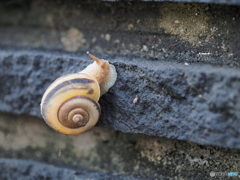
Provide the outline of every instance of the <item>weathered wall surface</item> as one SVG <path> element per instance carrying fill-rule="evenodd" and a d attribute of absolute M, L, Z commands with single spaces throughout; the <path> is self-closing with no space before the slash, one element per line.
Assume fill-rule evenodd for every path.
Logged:
<path fill-rule="evenodd" d="M 70 73 L 78 72 L 91 62 L 84 52 L 89 51 L 99 57 L 110 60 L 115 66 L 118 72 L 117 82 L 111 90 L 100 99 L 102 114 L 98 126 L 105 127 L 111 130 L 104 130 L 98 127 L 82 135 L 76 136 L 69 136 L 61 135 L 48 128 L 41 120 L 27 116 L 14 116 L 1 114 L 0 138 L 2 142 L 0 153 L 1 157 L 31 159 L 63 166 L 91 169 L 101 172 L 104 179 L 109 177 L 105 172 L 126 174 L 126 177 L 115 177 L 109 176 L 110 179 L 142 178 L 159 179 L 163 178 L 178 179 L 209 179 L 209 171 L 224 172 L 239 172 L 239 150 L 229 150 L 240 148 L 240 70 L 240 7 L 213 4 L 142 2 L 110 2 L 76 1 L 12 1 L 0 2 L 0 111 L 20 115 L 25 114 L 41 117 L 39 106 L 43 92 L 53 80 L 60 76 Z M 28 169 L 30 162 L 14 161 L 3 159 L 1 165 L 11 172 L 11 163 L 19 163 Z M 69 171 L 71 178 L 81 178 L 72 174 L 78 172 Z M 234 5 L 239 1 L 227 1 Z M 19 177 L 25 172 L 18 170 Z M 52 173 L 53 179 L 56 174 Z M 186 140 L 191 142 L 180 141 Z"/>
<path fill-rule="evenodd" d="M 198 145 L 190 142 L 176 140 L 160 137 L 153 137 L 137 134 L 128 134 L 99 127 L 92 128 L 92 130 L 80 135 L 74 136 L 69 136 L 57 133 L 51 129 L 40 119 L 29 116 L 16 116 L 4 114 L 0 114 L 0 139 L 1 143 L 0 148 L 0 157 L 11 158 L 19 158 L 35 160 L 60 166 L 65 167 L 65 166 L 73 168 L 75 172 L 70 171 L 69 178 L 75 175 L 81 174 L 84 169 L 90 169 L 100 173 L 107 172 L 113 174 L 125 174 L 125 176 L 110 176 L 109 179 L 129 179 L 133 180 L 138 179 L 170 179 L 183 180 L 185 179 L 208 180 L 211 171 L 220 172 L 240 172 L 240 157 L 239 150 L 232 150 L 216 147 Z M 25 176 L 29 177 L 34 177 L 35 167 L 40 165 L 32 162 L 13 161 L 0 160 L 0 167 L 5 167 L 7 173 L 11 176 L 12 169 L 16 169 L 16 173 L 20 176 L 25 172 Z M 45 172 L 42 172 L 43 176 L 55 177 L 59 170 L 52 167 L 53 171 L 45 166 Z M 89 178 L 93 176 L 90 171 L 88 176 L 84 173 L 85 177 Z M 103 176 L 104 178 L 108 178 L 107 174 L 99 174 L 99 177 Z M 0 179 L 6 173 L 0 173 Z M 22 164 L 20 169 L 16 164 Z M 38 169 L 41 172 L 42 166 Z M 37 173 L 35 177 L 41 174 Z M 64 173 L 65 177 L 68 176 Z"/>
<path fill-rule="evenodd" d="M 0 178 L 5 180 L 6 179 L 25 180 L 42 179 L 71 180 L 79 180 L 83 179 L 90 180 L 88 179 L 94 180 L 92 179 L 103 180 L 136 180 L 140 180 L 142 179 L 123 175 L 113 175 L 108 173 L 104 173 L 91 171 L 87 171 L 83 169 L 74 170 L 70 169 L 60 168 L 52 165 L 41 163 L 35 161 L 29 160 L 24 160 L 8 159 L 2 158 L 4 159 L 0 159 L 0 166 L 1 170 L 0 174 Z"/>
<path fill-rule="evenodd" d="M 23 3 L 20 1 L 14 1 L 11 3 L 0 3 L 0 36 L 1 40 L 0 44 L 2 47 L 21 48 L 35 48 L 47 50 L 57 50 L 82 53 L 89 51 L 108 57 L 121 56 L 128 57 L 129 62 L 134 58 L 144 58 L 148 61 L 160 61 L 184 63 L 207 64 L 234 67 L 239 67 L 240 45 L 239 41 L 240 33 L 240 6 L 235 6 L 200 4 L 168 3 L 118 2 L 96 2 L 86 1 L 82 2 L 77 0 L 69 2 L 61 1 L 30 1 Z"/>
<path fill-rule="evenodd" d="M 219 4 L 223 3 L 221 4 L 226 4 L 239 5 L 240 3 L 240 1 L 238 0 L 171 0 L 171 2 L 182 2 L 186 3 L 184 2 L 193 3 L 214 3 Z M 151 1 L 152 2 L 164 2 L 164 0 L 138 0 L 140 1 L 147 2 Z M 117 2 L 120 0 L 107 0 L 109 1 L 113 1 Z M 135 1 L 133 0 L 128 0 L 131 1 Z"/>
<path fill-rule="evenodd" d="M 173 138 L 190 141 L 205 145 L 215 145 L 223 147 L 236 148 L 240 148 L 240 98 L 239 94 L 240 90 L 240 71 L 227 68 L 216 68 L 209 66 L 196 66 L 174 65 L 157 61 L 151 62 L 142 59 L 141 64 L 138 63 L 139 59 L 136 59 L 129 62 L 125 59 L 116 58 L 111 61 L 115 66 L 118 72 L 117 84 L 105 95 L 99 101 L 102 108 L 102 114 L 98 125 L 123 132 L 136 133 Z M 70 73 L 77 72 L 89 63 L 90 57 L 65 55 L 61 53 L 44 53 L 36 51 L 18 51 L 0 51 L 2 56 L 0 70 L 2 74 L 0 84 L 3 89 L 0 96 L 1 108 L 2 111 L 18 114 L 29 114 L 41 117 L 39 105 L 40 104 L 42 95 L 49 84 L 58 77 Z M 139 99 L 136 103 L 132 102 L 135 98 Z"/>

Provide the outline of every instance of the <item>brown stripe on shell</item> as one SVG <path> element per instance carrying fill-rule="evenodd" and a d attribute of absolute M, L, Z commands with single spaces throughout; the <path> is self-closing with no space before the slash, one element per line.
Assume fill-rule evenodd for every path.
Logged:
<path fill-rule="evenodd" d="M 95 90 L 91 89 L 86 93 L 89 94 L 93 94 L 95 92 L 93 91 Z"/>
<path fill-rule="evenodd" d="M 46 107 L 48 102 L 56 92 L 70 84 L 75 84 L 79 83 L 86 84 L 95 83 L 95 81 L 91 79 L 85 78 L 76 78 L 74 79 L 70 79 L 62 82 L 56 86 L 51 90 L 50 90 L 42 103 L 41 113 L 44 119 L 46 120 L 46 117 L 44 107 Z M 66 76 L 68 76 L 67 74 Z"/>

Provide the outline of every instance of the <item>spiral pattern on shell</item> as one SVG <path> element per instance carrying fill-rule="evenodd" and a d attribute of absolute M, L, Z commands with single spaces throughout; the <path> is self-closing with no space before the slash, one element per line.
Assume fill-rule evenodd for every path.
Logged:
<path fill-rule="evenodd" d="M 41 112 L 44 119 L 47 124 L 54 129 L 59 132 L 66 134 L 78 134 L 82 133 L 91 128 L 96 124 L 99 118 L 100 114 L 100 106 L 97 101 L 99 100 L 100 96 L 100 88 L 98 83 L 96 79 L 90 75 L 82 73 L 76 73 L 60 77 L 53 82 L 46 91 L 43 96 L 41 104 Z"/>

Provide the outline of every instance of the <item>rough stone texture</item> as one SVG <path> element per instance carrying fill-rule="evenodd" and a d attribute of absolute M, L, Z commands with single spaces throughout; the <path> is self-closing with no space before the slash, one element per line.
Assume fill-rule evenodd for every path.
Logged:
<path fill-rule="evenodd" d="M 62 75 L 79 71 L 91 62 L 84 52 L 89 51 L 99 57 L 107 59 L 116 66 L 118 73 L 117 83 L 109 92 L 100 99 L 102 113 L 98 126 L 83 134 L 76 136 L 68 136 L 57 133 L 48 127 L 42 120 L 29 116 L 17 116 L 0 114 L 0 158 L 12 158 L 31 159 L 64 167 L 86 169 L 86 177 L 96 177 L 89 170 L 97 171 L 101 175 L 114 179 L 120 178 L 125 174 L 124 178 L 165 179 L 195 179 L 200 180 L 209 178 L 209 171 L 222 172 L 240 172 L 239 158 L 239 150 L 221 148 L 240 148 L 240 71 L 240 7 L 215 4 L 155 2 L 110 2 L 73 0 L 69 1 L 49 1 L 45 0 L 37 1 L 30 0 L 26 1 L 0 1 L 0 111 L 19 115 L 26 114 L 40 117 L 39 105 L 43 92 L 54 79 Z M 15 169 L 16 161 L 4 160 L 4 167 L 10 173 Z M 238 1 L 222 1 L 216 1 L 216 3 L 225 3 L 238 4 Z M 37 163 L 29 162 L 34 166 L 44 167 Z M 27 162 L 20 161 L 25 167 L 29 167 Z M 18 174 L 20 178 L 23 171 L 18 170 Z M 59 172 L 57 167 L 53 172 Z M 12 174 L 5 173 L 10 178 Z M 115 173 L 122 174 L 114 177 Z M 70 173 L 69 178 L 74 176 Z M 213 145 L 221 147 L 206 146 Z M 193 142 L 179 141 L 186 140 Z M 110 129 L 101 129 L 105 127 Z"/>
<path fill-rule="evenodd" d="M 31 180 L 36 179 L 34 180 L 40 179 L 45 180 L 80 180 L 84 179 L 89 180 L 123 180 L 141 180 L 132 177 L 128 177 L 123 175 L 115 175 L 104 173 L 94 172 L 83 170 L 78 170 L 76 171 L 68 169 L 55 167 L 55 166 L 45 164 L 36 162 L 29 160 L 24 160 L 0 159 L 0 170 L 1 168 L 0 176 L 1 180 L 12 180 L 10 179 L 19 180 Z"/>
<path fill-rule="evenodd" d="M 143 59 L 132 59 L 130 63 L 128 59 L 120 58 L 115 58 L 110 61 L 116 66 L 118 74 L 118 78 L 116 83 L 112 89 L 99 100 L 102 109 L 102 113 L 98 125 L 104 127 L 124 132 L 145 134 L 153 136 L 161 136 L 183 140 L 187 140 L 205 145 L 213 145 L 232 148 L 240 148 L 240 98 L 239 94 L 240 90 L 240 74 L 239 70 L 224 68 L 214 68 L 216 67 L 165 63 L 157 61 L 147 61 Z M 6 112 L 18 114 L 28 114 L 41 117 L 39 106 L 41 99 L 43 93 L 53 80 L 65 74 L 77 72 L 85 67 L 90 62 L 89 57 L 80 55 L 77 57 L 73 55 L 58 53 L 50 53 L 35 51 L 6 51 L 2 50 L 0 53 L 0 85 L 1 89 L 0 98 L 0 110 Z"/>
<path fill-rule="evenodd" d="M 240 1 L 238 0 L 169 0 L 172 2 L 181 2 L 196 3 L 209 3 L 224 4 L 239 5 L 240 3 Z M 167 0 L 137 0 L 139 1 L 143 1 L 148 2 L 148 1 L 153 2 L 164 2 Z M 106 0 L 109 1 L 113 1 L 117 2 L 122 0 Z M 133 1 L 134 3 L 134 0 L 128 0 L 129 2 Z"/>
<path fill-rule="evenodd" d="M 158 61 L 203 64 L 211 64 L 217 66 L 240 67 L 239 59 L 240 57 L 240 6 L 213 5 L 192 3 L 128 2 L 116 2 L 84 1 L 75 0 L 69 1 L 32 1 L 9 1 L 0 3 L 0 47 L 38 49 L 49 51 L 55 50 L 76 53 L 85 53 L 87 50 L 107 57 L 122 56 L 128 57 L 130 62 L 134 58 L 143 58 L 149 61 Z"/>
<path fill-rule="evenodd" d="M 0 158 L 23 159 L 30 159 L 54 165 L 60 167 L 68 167 L 75 171 L 86 170 L 86 177 L 92 177 L 93 175 L 90 170 L 97 172 L 101 175 L 113 175 L 112 179 L 120 179 L 123 175 L 123 179 L 129 178 L 150 179 L 154 179 L 184 180 L 188 179 L 203 180 L 210 180 L 210 171 L 219 172 L 240 172 L 240 150 L 236 150 L 217 147 L 199 145 L 195 143 L 160 137 L 153 137 L 141 134 L 134 134 L 124 133 L 107 129 L 100 127 L 95 127 L 89 131 L 83 134 L 74 136 L 69 136 L 58 133 L 49 128 L 41 119 L 35 117 L 24 115 L 19 116 L 0 113 Z M 26 172 L 26 178 L 31 178 L 39 164 L 31 162 L 28 163 L 20 161 L 10 160 L 3 161 L 3 168 L 6 169 L 5 174 L 8 177 L 20 175 L 21 179 L 21 172 Z M 45 165 L 45 173 L 42 171 L 43 167 L 40 163 L 39 172 L 35 175 L 52 176 L 60 169 Z M 73 175 L 73 171 L 63 170 L 66 172 L 65 176 L 69 176 L 69 180 Z M 28 174 L 25 170 L 29 163 L 33 165 Z M 17 162 L 22 163 L 21 169 L 18 168 Z M 17 174 L 10 174 L 14 168 Z M 222 177 L 223 180 L 231 177 Z M 52 173 L 47 170 L 53 169 Z M 221 179 L 221 177 L 216 177 L 215 179 Z M 118 174 L 120 176 L 113 176 Z M 2 171 L 1 162 L 0 165 Z"/>

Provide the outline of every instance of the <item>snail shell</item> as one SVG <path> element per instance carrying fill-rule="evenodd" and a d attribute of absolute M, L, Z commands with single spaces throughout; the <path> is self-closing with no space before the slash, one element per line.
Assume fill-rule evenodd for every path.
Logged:
<path fill-rule="evenodd" d="M 48 88 L 45 92 L 42 99 L 41 106 L 41 112 L 44 119 L 47 124 L 55 130 L 64 134 L 79 134 L 84 132 L 88 130 L 94 126 L 97 122 L 101 113 L 101 109 L 98 101 L 101 95 L 107 92 L 110 87 L 115 83 L 117 75 L 116 71 L 114 66 L 109 64 L 106 60 L 99 59 L 89 54 L 95 61 L 94 63 L 89 65 L 87 68 L 80 72 L 63 76 L 55 80 Z"/>

